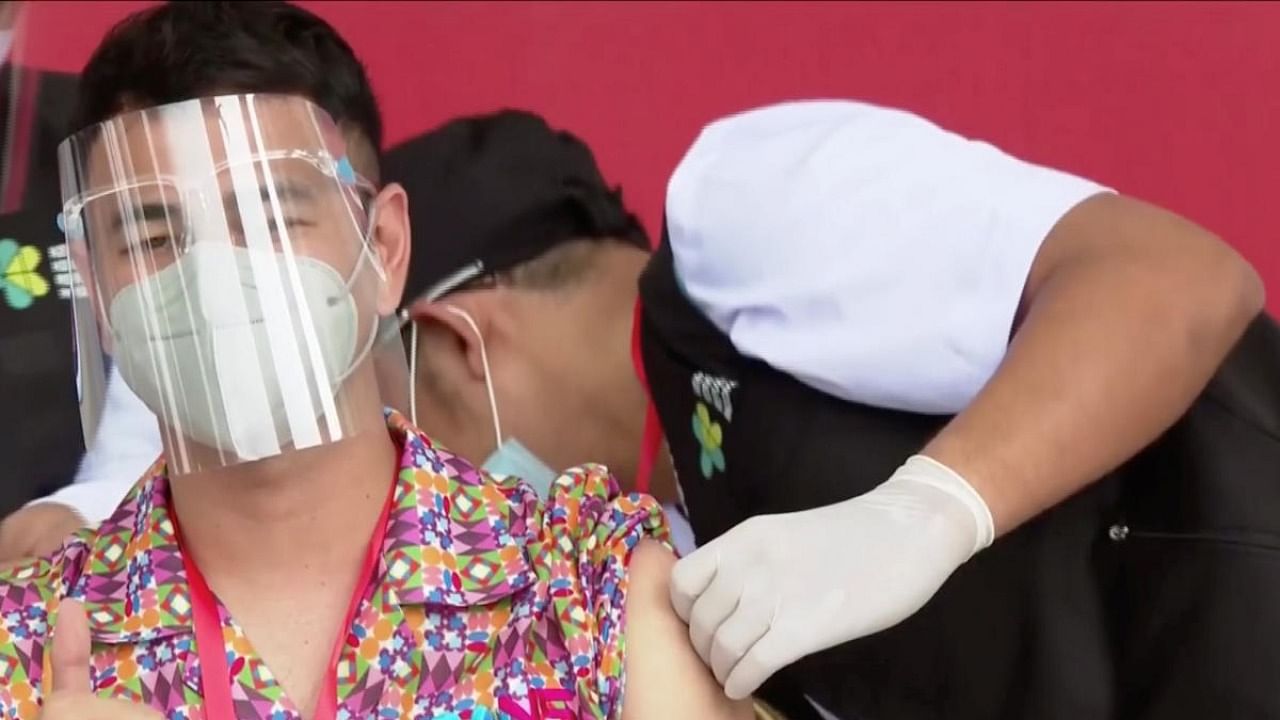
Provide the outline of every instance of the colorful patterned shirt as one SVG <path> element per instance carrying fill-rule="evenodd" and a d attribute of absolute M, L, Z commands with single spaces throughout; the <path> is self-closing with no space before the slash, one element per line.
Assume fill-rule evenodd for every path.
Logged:
<path fill-rule="evenodd" d="M 437 445 L 394 413 L 388 423 L 402 455 L 381 561 L 352 627 L 338 666 L 338 719 L 464 720 L 610 718 L 621 714 L 624 655 L 623 614 L 630 552 L 644 536 L 667 541 L 660 506 L 646 495 L 623 496 L 605 469 L 589 465 L 558 477 L 546 502 L 520 480 L 493 479 Z M 42 677 L 48 673 L 50 633 L 61 597 L 84 602 L 94 643 L 91 682 L 97 695 L 139 702 L 164 712 L 169 720 L 203 719 L 200 665 L 194 639 L 191 597 L 169 508 L 168 481 L 163 463 L 157 463 L 99 529 L 83 531 L 52 556 L 0 572 L 0 720 L 36 720 L 42 700 Z M 219 603 L 235 709 L 239 720 L 300 720 L 298 709 L 282 690 L 225 607 Z"/>

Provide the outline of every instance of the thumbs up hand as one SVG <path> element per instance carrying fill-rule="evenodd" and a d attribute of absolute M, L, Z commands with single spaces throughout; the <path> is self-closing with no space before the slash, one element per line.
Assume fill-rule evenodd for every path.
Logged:
<path fill-rule="evenodd" d="M 64 600 L 61 604 L 53 631 L 51 671 L 53 677 L 44 679 L 47 693 L 39 720 L 163 720 L 164 716 L 152 709 L 126 701 L 102 699 L 93 694 L 90 677 L 91 641 L 87 617 L 84 608 L 78 601 Z"/>

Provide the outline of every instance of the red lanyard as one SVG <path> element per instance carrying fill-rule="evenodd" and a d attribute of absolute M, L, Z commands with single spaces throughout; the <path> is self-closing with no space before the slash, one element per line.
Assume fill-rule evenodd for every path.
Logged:
<path fill-rule="evenodd" d="M 646 415 L 643 431 L 641 452 L 636 473 L 636 490 L 646 494 L 650 489 L 651 479 L 663 438 L 663 433 L 653 401 L 649 399 L 647 403 Z M 650 392 L 641 349 L 641 324 L 643 317 L 642 302 L 638 297 L 634 309 L 631 351 L 635 371 L 648 398 Z"/>
<path fill-rule="evenodd" d="M 210 720 L 236 720 L 230 689 L 232 681 L 227 663 L 223 631 L 216 600 L 190 554 L 183 548 L 182 555 L 192 599 L 196 649 L 199 654 L 204 701 L 204 717 Z M 330 659 L 330 670 L 326 675 L 316 706 L 314 720 L 334 720 L 337 712 L 337 667 L 356 616 L 379 564 L 395 492 L 394 482 L 382 510 L 367 550 L 365 559 L 354 589 L 345 618 L 336 638 Z M 175 514 L 173 521 L 181 543 Z"/>

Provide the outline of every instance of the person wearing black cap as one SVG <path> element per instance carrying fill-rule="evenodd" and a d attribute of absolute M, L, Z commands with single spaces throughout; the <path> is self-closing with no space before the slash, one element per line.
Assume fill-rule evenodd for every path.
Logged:
<path fill-rule="evenodd" d="M 418 398 L 432 398 L 412 410 L 427 426 L 440 428 L 449 447 L 493 466 L 518 468 L 531 481 L 587 459 L 605 464 L 626 483 L 634 485 L 646 395 L 634 377 L 629 319 L 635 305 L 635 280 L 649 257 L 650 241 L 639 221 L 622 203 L 620 192 L 606 186 L 589 148 L 569 133 L 552 131 L 538 115 L 507 110 L 490 116 L 461 118 L 390 150 L 386 170 L 405 184 L 413 199 L 413 216 L 422 228 L 415 240 L 418 254 L 409 271 L 404 307 L 414 321 L 407 329 Z M 672 497 L 669 469 L 655 489 L 664 500 Z M 538 406 L 545 415 L 537 422 L 530 413 Z"/>
<path fill-rule="evenodd" d="M 670 179 L 663 242 L 651 258 L 638 223 L 602 178 L 585 144 L 530 114 L 511 111 L 453 121 L 390 152 L 386 173 L 406 186 L 417 236 L 406 299 L 418 421 L 463 455 L 527 471 L 604 460 L 627 485 L 662 492 L 672 473 L 702 547 L 676 565 L 672 596 L 699 653 L 734 698 L 752 692 L 769 675 L 800 689 L 824 716 L 849 718 L 1154 717 L 1280 713 L 1265 670 L 1280 665 L 1277 557 L 1280 448 L 1280 329 L 1263 313 L 1259 276 L 1227 245 L 1187 220 L 1083 179 L 1025 162 L 904 112 L 853 102 L 798 102 L 720 119 L 705 129 Z M 653 459 L 654 439 L 665 435 L 673 465 Z"/>

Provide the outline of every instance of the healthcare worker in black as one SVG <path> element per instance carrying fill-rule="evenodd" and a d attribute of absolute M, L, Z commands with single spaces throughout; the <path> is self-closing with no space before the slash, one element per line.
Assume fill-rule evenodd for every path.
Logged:
<path fill-rule="evenodd" d="M 68 431 L 80 416 L 76 385 L 70 302 L 73 291 L 63 236 L 54 222 L 61 204 L 56 161 L 56 145 L 63 137 L 76 82 L 73 76 L 29 67 L 23 61 L 24 47 L 39 40 L 23 33 L 23 2 L 0 2 L 0 459 L 0 518 L 31 500 L 55 490 L 71 481 L 84 447 L 78 433 Z"/>
<path fill-rule="evenodd" d="M 407 186 L 416 235 L 406 329 L 416 370 L 417 421 L 463 455 L 535 474 L 589 460 L 605 461 L 625 483 L 667 493 L 673 472 L 701 547 L 676 565 L 671 592 L 698 651 L 734 698 L 752 693 L 769 677 L 801 692 L 824 717 L 902 719 L 1280 717 L 1274 674 L 1280 658 L 1280 333 L 1264 313 L 1262 284 L 1253 269 L 1219 238 L 1174 214 L 1081 178 L 1020 160 L 908 113 L 856 102 L 787 102 L 722 119 L 706 127 L 670 178 L 663 243 L 650 258 L 642 231 L 579 140 L 515 111 L 459 120 L 390 152 L 386 174 Z M 670 450 L 653 462 L 650 450 L 663 435 Z"/>

